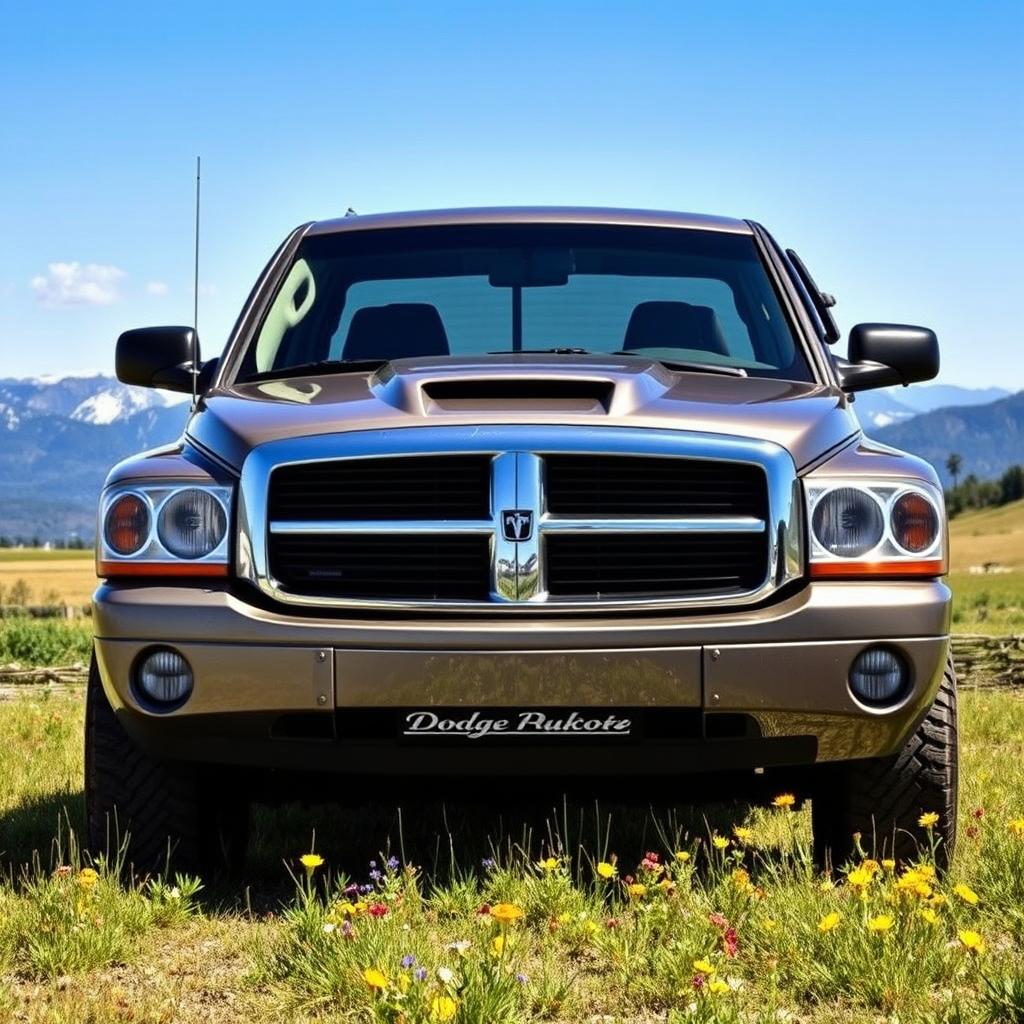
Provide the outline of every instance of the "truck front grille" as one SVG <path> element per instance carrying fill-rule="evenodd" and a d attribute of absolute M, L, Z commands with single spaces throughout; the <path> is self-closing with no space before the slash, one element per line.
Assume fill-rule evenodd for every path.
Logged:
<path fill-rule="evenodd" d="M 239 573 L 283 603 L 351 607 L 551 610 L 739 605 L 759 600 L 800 573 L 799 493 L 791 458 L 771 444 L 661 431 L 603 430 L 583 434 L 570 428 L 501 426 L 485 428 L 426 428 L 339 437 L 298 439 L 255 450 L 244 470 Z M 253 523 L 250 508 L 266 510 Z"/>

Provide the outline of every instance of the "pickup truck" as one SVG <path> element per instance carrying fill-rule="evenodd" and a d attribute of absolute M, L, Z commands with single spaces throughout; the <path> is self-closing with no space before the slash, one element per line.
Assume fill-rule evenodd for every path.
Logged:
<path fill-rule="evenodd" d="M 949 653 L 950 600 L 943 491 L 929 464 L 865 438 L 851 406 L 857 391 L 930 379 L 939 371 L 936 334 L 921 327 L 866 322 L 852 327 L 843 359 L 831 305 L 800 259 L 754 221 L 687 214 L 580 208 L 499 208 L 368 215 L 304 224 L 287 236 L 258 279 L 220 356 L 203 362 L 191 327 L 132 329 L 117 339 L 116 368 L 122 382 L 194 394 L 192 412 L 179 442 L 123 461 L 111 470 L 100 499 L 94 657 L 87 694 L 86 789 L 89 842 L 100 849 L 124 835 L 133 861 L 237 865 L 244 855 L 250 803 L 327 778 L 335 795 L 378 793 L 411 778 L 496 793 L 529 784 L 567 792 L 620 785 L 683 804 L 705 783 L 784 785 L 810 803 L 817 860 L 838 866 L 860 846 L 900 859 L 915 855 L 919 816 L 939 814 L 932 834 L 944 859 L 954 848 L 957 798 L 956 685 Z"/>

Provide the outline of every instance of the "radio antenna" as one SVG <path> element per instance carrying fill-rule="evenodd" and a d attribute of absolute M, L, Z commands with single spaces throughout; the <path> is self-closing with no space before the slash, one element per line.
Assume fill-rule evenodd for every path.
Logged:
<path fill-rule="evenodd" d="M 197 154 L 196 165 L 195 219 L 194 280 L 193 334 L 192 341 L 192 408 L 197 406 L 197 383 L 199 372 L 198 319 L 199 271 L 200 216 L 201 160 Z"/>

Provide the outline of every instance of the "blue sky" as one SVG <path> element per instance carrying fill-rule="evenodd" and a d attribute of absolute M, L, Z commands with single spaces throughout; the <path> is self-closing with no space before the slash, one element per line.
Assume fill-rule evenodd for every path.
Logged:
<path fill-rule="evenodd" d="M 115 336 L 129 326 L 191 320 L 192 179 L 196 152 L 205 161 L 200 328 L 206 354 L 219 350 L 254 277 L 283 235 L 297 223 L 344 212 L 505 203 L 577 203 L 691 210 L 755 217 L 802 254 L 823 287 L 838 294 L 841 327 L 866 319 L 925 323 L 940 332 L 946 383 L 1024 387 L 1021 233 L 1024 228 L 1024 6 L 1018 2 L 826 5 L 818 3 L 515 4 L 206 3 L 6 5 L 0 40 L 3 157 L 0 168 L 0 376 L 111 368 Z"/>

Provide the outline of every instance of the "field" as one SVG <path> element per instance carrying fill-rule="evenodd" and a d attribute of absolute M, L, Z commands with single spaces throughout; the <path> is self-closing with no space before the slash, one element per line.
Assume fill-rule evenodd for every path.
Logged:
<path fill-rule="evenodd" d="M 644 825 L 642 815 L 622 818 L 560 814 L 558 828 L 519 834 L 512 819 L 491 847 L 479 837 L 499 827 L 484 817 L 450 834 L 439 825 L 436 847 L 420 822 L 421 858 L 402 850 L 407 829 L 390 828 L 391 848 L 362 849 L 335 809 L 288 807 L 259 817 L 245 886 L 207 887 L 187 877 L 124 883 L 106 863 L 92 867 L 77 856 L 71 832 L 81 817 L 81 696 L 23 697 L 0 704 L 0 1012 L 0 1021 L 132 1022 L 370 1021 L 481 1024 L 542 1020 L 574 1022 L 796 1022 L 899 1021 L 903 1024 L 983 1024 L 1024 1019 L 1024 699 L 1019 693 L 966 691 L 963 696 L 963 776 L 961 842 L 951 875 L 939 881 L 930 869 L 929 830 L 921 827 L 921 866 L 909 873 L 870 861 L 827 878 L 814 875 L 807 861 L 808 811 L 782 807 L 713 806 L 701 817 Z M 409 804 L 420 805 L 430 794 L 413 792 Z"/>
<path fill-rule="evenodd" d="M 19 603 L 32 604 L 63 604 L 78 607 L 87 605 L 96 586 L 93 551 L 36 551 L 20 549 L 0 549 L 0 604 L 9 603 L 11 590 L 20 579 L 28 588 L 28 599 Z"/>

